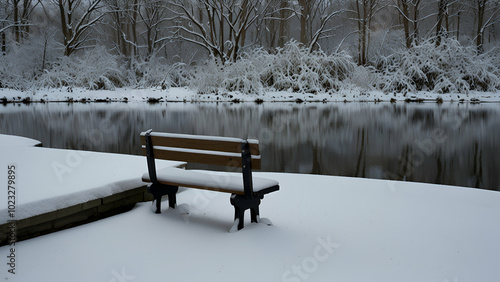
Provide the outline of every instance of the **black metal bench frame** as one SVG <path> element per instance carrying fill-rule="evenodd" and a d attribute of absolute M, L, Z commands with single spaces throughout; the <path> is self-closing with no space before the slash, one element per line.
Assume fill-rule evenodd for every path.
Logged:
<path fill-rule="evenodd" d="M 249 209 L 251 213 L 251 222 L 258 222 L 259 212 L 259 206 L 265 194 L 279 190 L 279 184 L 262 190 L 258 192 L 253 192 L 252 169 L 252 156 L 249 144 L 247 140 L 243 140 L 241 143 L 242 174 L 244 190 L 244 194 L 231 193 L 230 202 L 234 207 L 235 211 L 234 220 L 239 220 L 238 225 L 238 231 L 244 227 L 244 212 Z M 152 194 L 156 202 L 156 209 L 155 213 L 161 213 L 161 200 L 162 196 L 167 195 L 169 200 L 169 208 L 176 208 L 176 195 L 179 189 L 179 186 L 168 185 L 160 183 L 157 178 L 154 151 L 154 146 L 151 137 L 152 130 L 148 130 L 145 135 L 146 153 L 149 177 L 152 184 L 148 187 L 148 191 Z M 198 188 L 196 187 L 185 186 L 189 188 Z"/>

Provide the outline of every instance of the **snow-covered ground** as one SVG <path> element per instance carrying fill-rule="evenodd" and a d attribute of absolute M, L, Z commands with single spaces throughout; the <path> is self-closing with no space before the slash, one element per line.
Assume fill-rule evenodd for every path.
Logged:
<path fill-rule="evenodd" d="M 166 90 L 156 89 L 138 89 L 124 88 L 113 90 L 98 90 L 72 89 L 63 88 L 57 89 L 23 91 L 0 89 L 0 101 L 20 102 L 29 100 L 37 102 L 44 101 L 88 101 L 146 101 L 150 100 L 168 102 L 228 102 L 232 101 L 247 102 L 263 101 L 270 102 L 295 102 L 299 101 L 310 102 L 350 102 L 361 101 L 376 102 L 404 101 L 409 100 L 413 101 L 436 102 L 438 98 L 445 102 L 500 102 L 500 93 L 471 91 L 467 94 L 456 93 L 452 94 L 443 94 L 428 92 L 387 94 L 380 91 L 363 91 L 355 90 L 336 93 L 320 93 L 316 94 L 306 93 L 295 93 L 284 91 L 269 91 L 262 94 L 245 94 L 237 92 L 210 94 L 197 94 L 196 91 L 185 88 L 171 88 Z"/>
<path fill-rule="evenodd" d="M 154 214 L 151 203 L 139 203 L 132 211 L 85 225 L 16 243 L 12 253 L 11 246 L 0 247 L 4 260 L 0 270 L 1 276 L 10 281 L 268 281 L 450 281 L 498 281 L 500 248 L 500 192 L 448 186 L 343 177 L 261 172 L 253 175 L 279 181 L 281 190 L 266 196 L 261 205 L 262 224 L 252 224 L 247 221 L 244 229 L 234 233 L 227 232 L 233 223 L 233 211 L 228 194 L 190 189 L 181 191 L 178 196 L 178 207 L 174 211 L 164 204 L 162 215 Z M 31 197 L 63 199 L 53 192 L 63 188 L 57 171 L 65 184 L 81 181 L 81 186 L 97 187 L 99 180 L 92 176 L 96 174 L 110 176 L 100 181 L 119 190 L 126 181 L 138 181 L 146 168 L 143 157 L 38 148 L 16 148 L 16 150 L 1 149 L 2 168 L 15 163 L 20 214 L 23 201 L 35 201 Z M 9 257 L 13 252 L 16 258 L 15 274 L 9 273 Z M 0 176 L 1 183 L 7 183 L 7 173 L 3 172 Z M 7 192 L 3 192 L 2 207 L 7 200 Z M 88 191 L 80 191 L 82 195 L 89 195 Z M 55 166 L 67 170 L 54 170 Z"/>
<path fill-rule="evenodd" d="M 178 209 L 170 210 L 165 203 L 161 216 L 153 213 L 151 203 L 138 204 L 132 211 L 96 222 L 18 243 L 15 247 L 18 264 L 15 275 L 7 273 L 6 264 L 2 264 L 2 275 L 13 281 L 270 281 L 470 281 L 495 282 L 500 276 L 500 270 L 497 264 L 500 254 L 500 193 L 487 191 L 444 186 L 339 177 L 272 173 L 255 173 L 259 176 L 276 179 L 281 183 L 281 191 L 266 196 L 261 205 L 261 216 L 271 220 L 273 225 L 247 223 L 245 228 L 235 233 L 226 232 L 231 227 L 233 213 L 228 194 L 195 190 L 185 190 L 178 195 Z M 8 247 L 1 247 L 2 253 L 7 253 Z"/>

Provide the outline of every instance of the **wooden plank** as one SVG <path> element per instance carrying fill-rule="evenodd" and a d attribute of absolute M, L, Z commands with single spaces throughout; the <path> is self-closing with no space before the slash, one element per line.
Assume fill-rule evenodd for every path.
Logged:
<path fill-rule="evenodd" d="M 169 185 L 183 187 L 187 187 L 199 189 L 214 191 L 220 192 L 231 193 L 237 194 L 244 195 L 244 191 L 233 190 L 220 188 L 216 187 L 210 187 L 194 185 L 187 185 L 183 183 L 168 182 L 164 181 L 159 181 L 159 183 Z"/>
<path fill-rule="evenodd" d="M 180 138 L 174 137 L 152 136 L 151 137 L 152 142 L 154 146 L 172 147 L 193 149 L 215 151 L 224 152 L 241 153 L 241 142 L 223 141 L 211 140 L 195 139 L 196 135 L 192 135 L 194 138 Z M 250 150 L 252 155 L 260 155 L 259 144 L 249 143 Z M 141 136 L 141 143 L 145 146 L 145 136 Z"/>
<path fill-rule="evenodd" d="M 153 153 L 155 159 L 161 159 L 179 161 L 191 162 L 203 164 L 218 165 L 222 166 L 237 167 L 242 167 L 242 157 L 237 157 L 220 155 L 216 155 L 201 153 L 187 152 L 171 151 L 163 149 L 154 149 Z M 252 159 L 252 169 L 261 169 L 261 164 L 260 159 Z M 147 149 L 143 148 L 143 154 L 146 155 L 146 150 Z"/>

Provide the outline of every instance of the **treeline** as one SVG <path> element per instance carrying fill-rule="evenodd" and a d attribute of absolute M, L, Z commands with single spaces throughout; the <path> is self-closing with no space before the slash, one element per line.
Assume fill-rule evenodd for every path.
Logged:
<path fill-rule="evenodd" d="M 94 89 L 128 86 L 137 87 L 191 86 L 203 93 L 223 90 L 249 92 L 271 89 L 310 92 L 327 92 L 349 87 L 359 87 L 363 89 L 379 89 L 387 92 L 426 90 L 444 92 L 478 90 L 486 91 L 498 89 L 498 30 L 500 22 L 500 6 L 496 0 L 352 0 L 334 1 L 320 0 L 268 1 L 246 0 L 170 0 L 154 1 L 132 0 L 0 0 L 0 87 L 18 88 L 76 86 Z"/>

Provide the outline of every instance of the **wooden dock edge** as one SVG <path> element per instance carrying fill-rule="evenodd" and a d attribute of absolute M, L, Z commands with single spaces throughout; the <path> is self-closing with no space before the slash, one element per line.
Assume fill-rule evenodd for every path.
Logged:
<path fill-rule="evenodd" d="M 16 221 L 8 222 L 0 225 L 0 246 L 8 245 L 13 241 L 18 242 L 54 232 L 91 222 L 131 210 L 138 202 L 152 201 L 153 199 L 150 193 L 147 192 L 145 185 L 139 187 L 102 198 L 93 200 L 51 212 L 31 217 Z"/>

